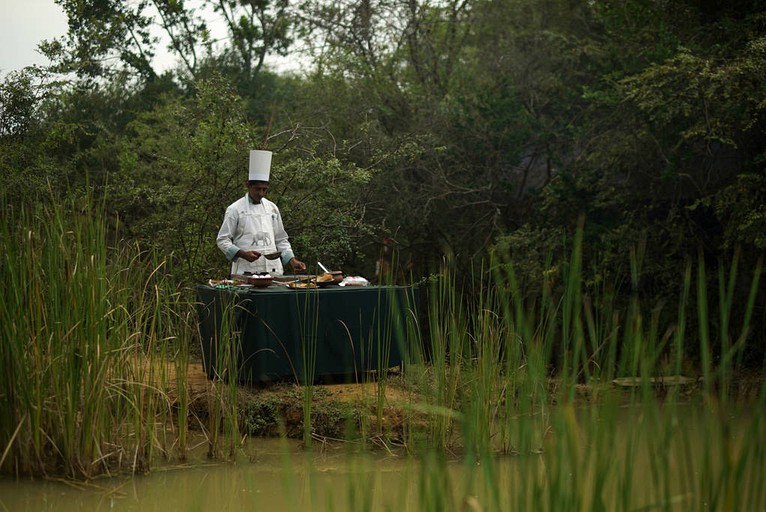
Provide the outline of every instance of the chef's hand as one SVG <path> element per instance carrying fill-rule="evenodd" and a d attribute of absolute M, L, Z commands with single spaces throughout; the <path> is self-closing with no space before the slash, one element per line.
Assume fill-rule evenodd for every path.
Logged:
<path fill-rule="evenodd" d="M 302 272 L 306 271 L 306 264 L 298 260 L 294 257 L 289 261 L 289 262 L 294 272 L 299 273 L 297 272 Z"/>
<path fill-rule="evenodd" d="M 258 259 L 262 254 L 258 252 L 253 250 L 239 250 L 236 256 L 246 259 L 248 262 L 252 262 Z"/>

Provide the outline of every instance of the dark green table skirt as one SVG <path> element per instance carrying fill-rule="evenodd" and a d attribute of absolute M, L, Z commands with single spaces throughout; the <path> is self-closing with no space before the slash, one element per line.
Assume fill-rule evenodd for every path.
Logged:
<path fill-rule="evenodd" d="M 415 287 L 330 287 L 322 289 L 293 289 L 275 286 L 263 289 L 229 290 L 202 285 L 197 287 L 198 309 L 204 368 L 210 378 L 228 378 L 236 371 L 238 381 L 249 382 L 289 379 L 300 383 L 315 382 L 330 376 L 360 377 L 364 372 L 378 371 L 399 365 L 407 348 L 407 340 L 417 338 L 418 292 Z"/>

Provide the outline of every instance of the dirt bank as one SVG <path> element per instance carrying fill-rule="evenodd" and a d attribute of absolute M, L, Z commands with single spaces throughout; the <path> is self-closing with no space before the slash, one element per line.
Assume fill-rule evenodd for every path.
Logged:
<path fill-rule="evenodd" d="M 252 436 L 272 436 L 285 435 L 298 438 L 303 437 L 304 429 L 305 408 L 308 402 L 311 409 L 311 433 L 317 439 L 346 439 L 353 437 L 363 436 L 369 439 L 383 436 L 395 443 L 401 436 L 405 418 L 409 421 L 417 420 L 414 405 L 422 399 L 403 387 L 401 377 L 394 372 L 386 376 L 385 385 L 378 386 L 378 382 L 317 384 L 308 388 L 291 382 L 277 382 L 251 386 L 240 384 L 237 388 L 237 404 L 240 426 L 244 434 Z M 209 379 L 200 362 L 189 363 L 186 377 L 189 403 L 189 427 L 194 428 L 207 428 L 215 397 L 228 396 L 227 392 L 221 393 L 221 387 L 229 386 L 224 382 Z M 178 402 L 177 389 L 170 391 L 171 402 Z"/>
<path fill-rule="evenodd" d="M 304 434 L 305 408 L 310 407 L 312 437 L 319 439 L 361 439 L 395 445 L 403 438 L 405 425 L 427 426 L 428 416 L 420 411 L 427 410 L 427 399 L 406 388 L 402 374 L 392 372 L 386 375 L 385 385 L 378 386 L 377 382 L 320 384 L 306 387 L 288 381 L 255 386 L 239 385 L 236 389 L 238 420 L 243 434 L 260 437 L 284 435 L 300 439 Z M 193 362 L 188 366 L 186 387 L 189 401 L 189 427 L 195 429 L 208 429 L 211 411 L 216 407 L 215 400 L 226 400 L 230 394 L 225 382 L 208 379 L 200 362 Z M 616 379 L 611 382 L 576 385 L 575 399 L 584 406 L 614 395 L 625 396 L 626 402 L 634 399 L 641 380 L 635 379 Z M 705 389 L 700 378 L 674 376 L 649 380 L 651 388 L 660 400 L 670 393 L 681 400 L 698 398 Z M 735 400 L 752 401 L 762 389 L 763 378 L 759 375 L 745 375 L 736 379 L 729 391 Z M 549 399 L 556 403 L 560 388 L 556 379 L 550 379 L 548 393 Z M 172 402 L 178 401 L 177 389 L 170 392 Z"/>

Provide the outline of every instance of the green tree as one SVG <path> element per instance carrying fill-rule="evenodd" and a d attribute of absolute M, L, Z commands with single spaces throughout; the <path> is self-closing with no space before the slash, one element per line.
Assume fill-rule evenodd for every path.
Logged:
<path fill-rule="evenodd" d="M 200 3 L 186 0 L 141 0 L 137 2 L 124 2 L 120 0 L 56 0 L 67 15 L 69 27 L 66 36 L 41 43 L 40 48 L 54 63 L 53 70 L 62 73 L 75 73 L 78 77 L 90 79 L 108 77 L 124 69 L 144 80 L 151 81 L 158 78 L 155 59 L 160 42 L 165 38 L 167 50 L 176 58 L 179 65 L 179 73 L 194 78 L 210 66 L 218 67 L 235 66 L 239 72 L 250 80 L 260 71 L 267 56 L 273 54 L 284 54 L 291 43 L 290 33 L 292 22 L 287 10 L 288 0 L 254 2 L 243 0 L 204 0 Z M 217 43 L 210 31 L 209 24 L 216 25 L 214 14 L 219 15 L 227 31 L 224 41 L 230 41 L 230 45 Z"/>
<path fill-rule="evenodd" d="M 111 73 L 117 62 L 136 72 L 145 79 L 151 80 L 157 76 L 152 64 L 157 38 L 151 33 L 152 17 L 146 14 L 148 2 L 143 0 L 134 5 L 117 0 L 56 0 L 58 4 L 62 7 L 68 18 L 68 32 L 66 37 L 40 44 L 42 50 L 55 64 L 53 70 L 63 73 L 73 72 L 80 78 L 105 76 Z"/>
<path fill-rule="evenodd" d="M 247 121 L 244 101 L 230 82 L 219 75 L 197 83 L 194 95 L 188 98 L 169 97 L 155 108 L 140 115 L 132 122 L 120 146 L 118 173 L 110 181 L 111 203 L 130 235 L 173 255 L 175 272 L 192 282 L 228 274 L 228 265 L 215 244 L 215 238 L 227 205 L 243 195 L 249 150 L 255 148 L 272 149 L 275 153 L 269 197 L 278 202 L 298 255 L 311 261 L 321 255 L 326 263 L 344 264 L 354 255 L 354 241 L 364 229 L 364 206 L 357 188 L 368 179 L 369 173 L 328 158 L 318 158 L 302 149 L 296 152 L 294 140 L 300 139 L 301 130 L 269 132 L 265 127 Z"/>
<path fill-rule="evenodd" d="M 143 240 L 145 244 L 157 247 L 173 256 L 173 271 L 190 279 L 198 279 L 211 273 L 211 266 L 215 264 L 214 240 L 224 208 L 228 204 L 227 195 L 241 183 L 241 171 L 250 145 L 257 139 L 256 131 L 245 122 L 241 99 L 228 83 L 219 78 L 198 82 L 193 97 L 168 96 L 154 108 L 138 115 L 128 126 L 126 134 L 121 140 L 117 170 L 110 180 L 108 194 L 112 199 L 111 204 L 130 237 Z"/>

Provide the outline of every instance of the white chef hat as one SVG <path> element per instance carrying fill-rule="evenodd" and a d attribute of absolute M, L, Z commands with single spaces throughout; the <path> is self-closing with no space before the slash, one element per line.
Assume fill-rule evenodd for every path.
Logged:
<path fill-rule="evenodd" d="M 248 181 L 269 181 L 270 171 L 272 156 L 272 152 L 264 150 L 251 150 L 249 157 L 249 170 Z"/>

